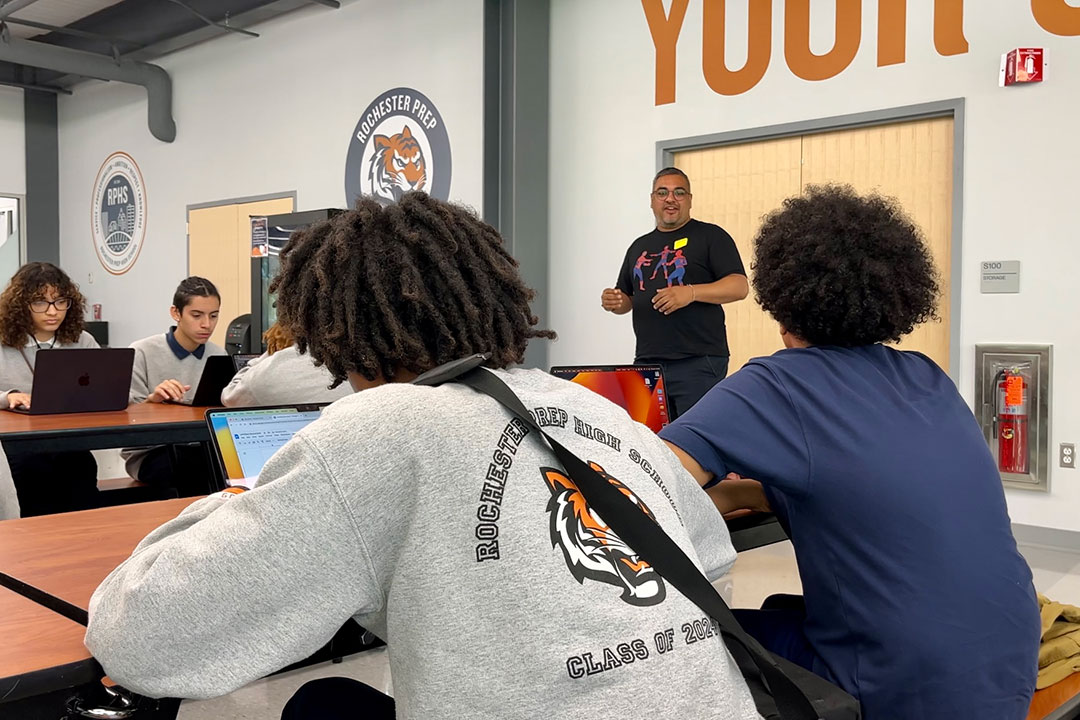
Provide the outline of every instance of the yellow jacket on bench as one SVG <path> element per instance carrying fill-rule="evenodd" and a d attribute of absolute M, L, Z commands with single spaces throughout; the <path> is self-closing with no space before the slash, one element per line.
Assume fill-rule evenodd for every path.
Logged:
<path fill-rule="evenodd" d="M 1038 659 L 1039 670 L 1036 687 L 1040 689 L 1053 685 L 1080 670 L 1080 608 L 1052 601 L 1040 594 L 1038 597 L 1042 622 L 1042 637 Z"/>

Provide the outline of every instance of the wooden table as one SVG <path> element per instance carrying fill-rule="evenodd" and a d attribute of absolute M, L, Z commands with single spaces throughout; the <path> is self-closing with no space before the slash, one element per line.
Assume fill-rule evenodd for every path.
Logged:
<path fill-rule="evenodd" d="M 13 702 L 62 687 L 72 687 L 94 681 L 99 677 L 95 664 L 83 643 L 86 628 L 5 588 L 0 588 L 0 665 L 0 702 Z M 5 712 L 0 708 L 0 718 Z"/>
<path fill-rule="evenodd" d="M 194 497 L 3 521 L 0 525 L 0 606 L 0 718 L 6 718 L 7 708 L 20 707 L 18 703 L 38 703 L 59 710 L 57 693 L 71 695 L 79 686 L 97 685 L 102 671 L 83 643 L 86 628 L 61 614 L 85 614 L 93 591 L 111 570 L 125 560 L 143 537 L 200 498 Z"/>
<path fill-rule="evenodd" d="M 1026 720 L 1063 720 L 1080 717 L 1080 673 L 1076 673 L 1061 681 L 1049 687 L 1036 691 Z"/>
<path fill-rule="evenodd" d="M 95 682 L 100 679 L 100 670 L 83 645 L 84 628 L 58 612 L 85 613 L 94 590 L 115 567 L 128 558 L 137 544 L 148 534 L 200 498 L 192 497 L 4 521 L 0 522 L 0 587 L 0 633 L 9 627 L 5 619 L 10 615 L 14 626 L 27 628 L 11 635 L 0 635 L 0 718 L 5 718 L 4 703 Z M 305 660 L 290 666 L 287 670 L 356 653 L 383 644 L 350 620 L 327 645 Z M 10 591 L 17 587 L 59 607 L 56 612 Z M 9 610 L 4 601 L 10 601 L 19 612 Z"/>
<path fill-rule="evenodd" d="M 174 517 L 199 498 L 190 497 L 27 518 L 0 522 L 0 585 L 12 586 L 12 580 L 19 581 L 83 610 L 87 610 L 92 592 L 112 570 L 129 557 L 135 546 L 151 531 Z"/>
<path fill-rule="evenodd" d="M 44 415 L 29 415 L 5 411 L 0 412 L 0 440 L 5 446 L 14 445 L 26 452 L 49 452 L 143 446 L 195 442 L 208 442 L 210 438 L 204 415 L 207 408 L 182 405 L 142 403 L 133 405 L 122 411 Z"/>

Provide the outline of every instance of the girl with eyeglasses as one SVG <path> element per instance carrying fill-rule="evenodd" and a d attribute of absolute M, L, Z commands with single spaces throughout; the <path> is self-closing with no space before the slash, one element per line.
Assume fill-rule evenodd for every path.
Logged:
<path fill-rule="evenodd" d="M 85 299 L 74 282 L 57 266 L 43 262 L 32 262 L 20 267 L 0 297 L 0 409 L 29 408 L 37 353 L 55 348 L 98 348 L 98 344 L 84 328 Z M 9 451 L 7 453 L 23 516 L 44 514 L 91 507 L 96 503 L 96 462 L 89 451 L 40 454 Z"/>

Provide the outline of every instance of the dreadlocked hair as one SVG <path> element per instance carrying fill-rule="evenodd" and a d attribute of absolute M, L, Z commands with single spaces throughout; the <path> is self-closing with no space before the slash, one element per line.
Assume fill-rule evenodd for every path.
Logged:
<path fill-rule="evenodd" d="M 419 373 L 474 353 L 491 353 L 487 366 L 500 369 L 522 361 L 530 338 L 556 338 L 553 331 L 534 329 L 539 322 L 529 307 L 536 293 L 523 283 L 516 260 L 504 249 L 500 234 L 469 209 L 432 198 L 423 192 L 409 192 L 397 203 L 385 206 L 367 197 L 358 201 L 355 209 L 294 233 L 280 254 L 281 270 L 269 289 L 277 294 L 278 322 L 293 338 L 300 353 L 308 353 L 318 365 L 326 365 L 338 386 L 353 371 L 370 380 L 393 380 L 399 371 Z"/>

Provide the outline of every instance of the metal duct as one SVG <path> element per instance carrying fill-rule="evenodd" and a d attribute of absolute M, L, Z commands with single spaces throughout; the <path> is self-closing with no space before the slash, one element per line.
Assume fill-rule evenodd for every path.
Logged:
<path fill-rule="evenodd" d="M 0 3 L 0 20 L 1 20 L 37 1 L 38 0 L 10 0 L 5 3 Z"/>
<path fill-rule="evenodd" d="M 172 113 L 172 87 L 171 78 L 165 70 L 159 66 L 138 61 L 116 59 L 93 53 L 47 44 L 10 37 L 0 41 L 0 60 L 18 64 L 91 78 L 116 81 L 139 85 L 146 88 L 148 99 L 148 120 L 149 128 L 154 137 L 164 142 L 172 142 L 176 136 L 176 128 Z"/>

